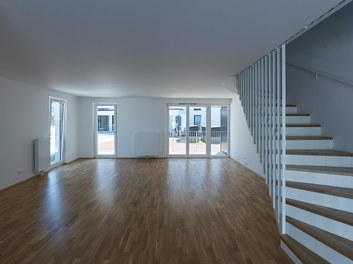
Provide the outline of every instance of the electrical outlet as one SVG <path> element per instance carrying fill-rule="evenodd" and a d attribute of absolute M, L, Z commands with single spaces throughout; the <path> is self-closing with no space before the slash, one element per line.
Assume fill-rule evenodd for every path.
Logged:
<path fill-rule="evenodd" d="M 17 172 L 17 174 L 21 174 L 25 171 L 22 169 L 18 169 Z"/>

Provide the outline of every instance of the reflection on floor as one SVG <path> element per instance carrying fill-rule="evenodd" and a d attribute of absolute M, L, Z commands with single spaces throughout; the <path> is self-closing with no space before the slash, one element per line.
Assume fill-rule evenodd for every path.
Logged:
<path fill-rule="evenodd" d="M 279 235 L 267 190 L 264 180 L 236 162 L 229 159 L 93 159 L 79 161 L 52 170 L 48 176 L 40 176 L 4 190 L 0 191 L 0 263 L 157 263 L 161 264 L 178 263 L 288 263 L 279 248 Z"/>

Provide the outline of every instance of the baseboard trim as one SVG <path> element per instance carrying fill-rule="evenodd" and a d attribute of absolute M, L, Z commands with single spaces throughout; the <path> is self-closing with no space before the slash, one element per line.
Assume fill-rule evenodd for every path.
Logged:
<path fill-rule="evenodd" d="M 13 184 L 1 189 L 0 188 L 0 192 L 6 192 L 11 191 L 11 189 L 18 187 L 20 185 L 28 182 L 35 179 L 36 177 L 47 176 L 47 175 L 49 171 L 49 170 L 47 171 L 42 173 L 36 174 L 28 178 Z"/>
<path fill-rule="evenodd" d="M 71 161 L 62 163 L 61 165 L 51 168 L 44 172 L 36 174 L 28 178 L 8 186 L 1 189 L 0 188 L 0 192 L 4 192 L 11 191 L 11 189 L 16 187 L 29 181 L 33 180 L 37 177 L 42 176 L 47 176 L 52 169 L 55 169 L 60 167 L 64 165 L 69 165 L 80 161 L 87 160 L 100 159 L 96 157 L 80 157 Z M 113 159 L 121 160 L 136 159 L 141 159 L 139 160 L 148 159 L 179 159 L 177 158 L 186 159 L 212 159 L 209 157 L 187 157 L 167 156 L 162 156 L 158 157 L 122 157 L 110 158 Z M 240 164 L 240 165 L 249 170 L 250 170 L 250 169 L 239 162 L 235 160 L 230 157 L 221 157 L 224 158 L 229 158 Z M 253 173 L 260 177 L 264 179 L 264 177 L 251 170 Z"/>
<path fill-rule="evenodd" d="M 92 159 L 90 158 L 78 158 L 74 159 L 68 162 L 65 162 L 61 165 L 69 165 L 78 161 L 81 159 Z"/>
<path fill-rule="evenodd" d="M 253 173 L 257 176 L 261 178 L 265 181 L 265 175 L 262 175 L 256 172 L 239 161 L 234 159 L 235 158 L 229 157 L 230 159 L 236 162 L 241 166 L 245 168 Z"/>
<path fill-rule="evenodd" d="M 294 264 L 302 264 L 302 263 L 292 251 L 292 250 L 288 248 L 286 244 L 282 241 L 280 243 L 280 248 L 281 250 L 290 262 Z"/>

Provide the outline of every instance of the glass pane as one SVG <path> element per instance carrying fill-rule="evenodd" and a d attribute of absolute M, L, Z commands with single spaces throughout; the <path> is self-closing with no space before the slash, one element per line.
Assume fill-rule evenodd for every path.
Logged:
<path fill-rule="evenodd" d="M 97 155 L 115 155 L 115 122 L 114 118 L 115 112 L 115 105 L 98 105 L 97 108 Z"/>
<path fill-rule="evenodd" d="M 207 139 L 206 134 L 206 107 L 198 106 L 194 107 L 190 107 L 189 110 L 189 154 L 192 155 L 205 155 L 206 153 L 206 143 Z"/>
<path fill-rule="evenodd" d="M 186 107 L 180 106 L 169 106 L 169 154 L 173 155 L 174 154 L 186 154 Z"/>
<path fill-rule="evenodd" d="M 211 155 L 222 156 L 224 156 L 228 154 L 228 108 L 223 106 L 212 106 L 211 109 Z"/>
<path fill-rule="evenodd" d="M 50 164 L 52 165 L 58 163 L 62 161 L 62 139 L 63 133 L 62 135 L 63 123 L 63 103 L 56 101 L 51 101 L 50 122 Z"/>

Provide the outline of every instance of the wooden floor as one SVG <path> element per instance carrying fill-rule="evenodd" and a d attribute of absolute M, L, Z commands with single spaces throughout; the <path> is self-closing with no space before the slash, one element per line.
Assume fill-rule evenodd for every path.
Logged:
<path fill-rule="evenodd" d="M 54 169 L 46 176 L 40 176 L 16 186 L 0 191 L 0 263 L 119 263 L 157 263 L 161 264 L 178 263 L 213 263 L 289 263 L 279 248 L 279 236 L 266 186 L 261 178 L 230 159 L 161 159 L 139 160 L 135 159 L 111 160 L 106 159 L 96 160 L 92 159 L 80 161 Z"/>

